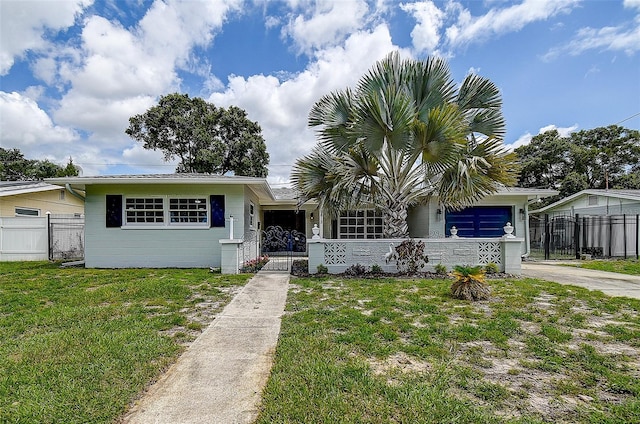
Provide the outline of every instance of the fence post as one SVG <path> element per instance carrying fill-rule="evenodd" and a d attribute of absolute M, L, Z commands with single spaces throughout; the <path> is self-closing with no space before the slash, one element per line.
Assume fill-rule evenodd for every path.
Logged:
<path fill-rule="evenodd" d="M 580 231 L 579 214 L 575 214 L 574 229 L 574 239 L 575 257 L 576 259 L 580 259 Z"/>
<path fill-rule="evenodd" d="M 49 260 L 53 260 L 52 232 L 51 223 L 51 212 L 47 211 L 46 213 L 47 217 L 47 234 L 48 254 L 48 258 Z"/>
<path fill-rule="evenodd" d="M 623 233 L 624 253 L 624 259 L 627 259 L 627 231 L 626 218 L 626 214 L 623 214 Z"/>
<path fill-rule="evenodd" d="M 549 243 L 550 245 L 549 215 L 545 213 L 544 224 L 544 256 L 545 260 L 549 260 L 550 258 L 550 248 Z"/>
<path fill-rule="evenodd" d="M 638 260 L 640 255 L 639 248 L 640 228 L 640 215 L 636 213 L 636 227 L 635 238 L 636 256 L 636 260 Z"/>
<path fill-rule="evenodd" d="M 609 221 L 609 236 L 608 253 L 608 257 L 611 258 L 612 256 L 612 237 L 613 221 L 611 216 L 610 215 L 607 217 Z"/>

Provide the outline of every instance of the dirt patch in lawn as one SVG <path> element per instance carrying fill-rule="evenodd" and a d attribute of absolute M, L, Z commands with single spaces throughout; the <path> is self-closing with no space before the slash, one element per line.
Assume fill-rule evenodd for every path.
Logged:
<path fill-rule="evenodd" d="M 509 418 L 533 415 L 550 422 L 573 422 L 579 419 L 580 410 L 605 408 L 609 405 L 620 404 L 632 397 L 637 396 L 635 383 L 618 383 L 618 379 L 640 378 L 640 341 L 635 338 L 623 339 L 629 332 L 638 331 L 640 325 L 625 319 L 636 312 L 622 309 L 611 313 L 599 313 L 581 301 L 568 309 L 556 295 L 541 293 L 527 306 L 527 310 L 542 312 L 532 322 L 517 318 L 519 329 L 503 344 L 497 345 L 485 339 L 462 343 L 453 343 L 453 364 L 461 369 L 470 369 L 479 378 L 455 380 L 450 389 L 453 394 L 480 405 L 490 405 L 498 416 Z M 367 359 L 374 374 L 387 376 L 389 384 L 396 384 L 394 377 L 398 373 L 420 373 L 431 370 L 432 363 L 398 352 L 383 359 Z M 495 314 L 494 302 L 478 302 L 473 305 L 474 311 L 486 317 Z M 453 308 L 450 323 L 455 326 L 464 324 L 476 326 L 477 320 L 456 314 Z"/>

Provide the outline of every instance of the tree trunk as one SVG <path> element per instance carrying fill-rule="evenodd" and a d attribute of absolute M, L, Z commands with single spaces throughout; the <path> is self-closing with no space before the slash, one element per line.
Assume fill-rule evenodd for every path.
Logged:
<path fill-rule="evenodd" d="M 383 214 L 384 216 L 383 225 L 383 238 L 408 238 L 409 234 L 407 221 L 408 211 L 407 205 L 400 202 L 395 202 L 388 202 Z"/>

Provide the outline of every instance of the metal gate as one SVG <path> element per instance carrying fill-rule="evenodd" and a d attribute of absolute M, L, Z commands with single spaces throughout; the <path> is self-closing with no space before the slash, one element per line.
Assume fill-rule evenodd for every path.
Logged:
<path fill-rule="evenodd" d="M 306 254 L 306 236 L 301 232 L 294 230 L 288 230 L 284 229 L 280 226 L 275 225 L 268 227 L 262 231 L 253 231 L 245 237 L 243 244 L 243 268 L 248 269 L 251 264 L 269 259 L 263 266 L 261 270 L 270 271 L 290 272 L 292 262 L 294 256 L 301 256 Z"/>
<path fill-rule="evenodd" d="M 587 254 L 594 258 L 609 257 L 638 258 L 640 254 L 640 215 L 611 215 L 581 216 L 577 214 L 573 216 L 555 216 L 550 218 L 547 214 L 541 218 L 534 216 L 530 216 L 530 235 L 531 257 L 545 259 L 578 259 L 583 255 Z"/>
<path fill-rule="evenodd" d="M 84 234 L 85 222 L 83 217 L 72 215 L 48 215 L 49 260 L 72 259 L 80 259 L 84 258 Z"/>

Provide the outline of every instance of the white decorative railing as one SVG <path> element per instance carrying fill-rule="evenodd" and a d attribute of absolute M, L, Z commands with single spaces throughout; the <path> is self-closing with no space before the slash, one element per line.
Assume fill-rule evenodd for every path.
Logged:
<path fill-rule="evenodd" d="M 429 261 L 424 271 L 433 271 L 436 265 L 441 264 L 451 269 L 456 265 L 485 265 L 491 263 L 495 263 L 502 272 L 519 275 L 521 271 L 521 243 L 525 240 L 517 238 L 468 238 L 453 237 L 438 239 L 418 239 L 425 244 L 424 252 L 428 256 Z M 357 239 L 353 240 L 317 239 L 308 240 L 309 272 L 316 273 L 318 265 L 323 265 L 332 273 L 339 273 L 343 272 L 352 265 L 359 264 L 369 268 L 374 265 L 381 267 L 385 272 L 397 272 L 397 267 L 394 261 L 387 263 L 387 258 L 392 250 L 404 240 L 400 239 Z"/>

